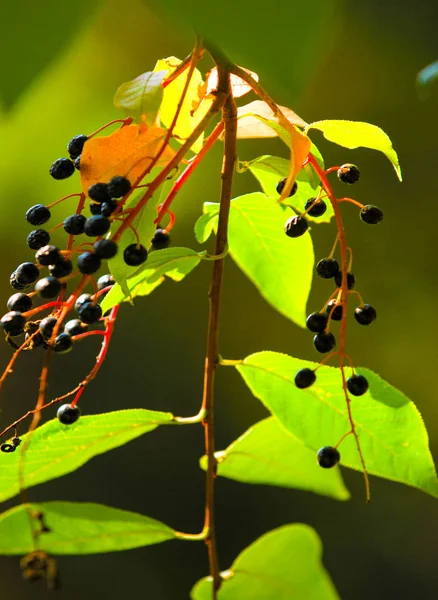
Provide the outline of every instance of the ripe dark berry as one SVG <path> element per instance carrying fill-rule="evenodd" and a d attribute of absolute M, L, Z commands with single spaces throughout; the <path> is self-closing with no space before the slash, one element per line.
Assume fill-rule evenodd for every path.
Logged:
<path fill-rule="evenodd" d="M 37 250 L 44 246 L 48 244 L 50 240 L 50 234 L 46 230 L 42 229 L 38 229 L 30 232 L 27 238 L 27 243 L 30 249 Z"/>
<path fill-rule="evenodd" d="M 74 173 L 75 169 L 73 162 L 67 158 L 58 158 L 51 166 L 49 172 L 52 177 L 57 180 L 61 180 L 65 179 L 69 177 Z"/>
<path fill-rule="evenodd" d="M 106 259 L 111 259 L 117 254 L 118 248 L 117 244 L 113 241 L 109 239 L 101 239 L 94 244 L 94 250 L 95 254 L 101 258 Z"/>
<path fill-rule="evenodd" d="M 276 187 L 276 191 L 280 196 L 284 188 L 286 182 L 286 178 L 282 178 L 278 183 Z M 296 192 L 298 187 L 297 181 L 296 183 L 295 181 L 289 194 L 289 197 L 293 196 Z"/>
<path fill-rule="evenodd" d="M 81 412 L 77 405 L 73 406 L 69 404 L 65 404 L 60 406 L 57 412 L 57 417 L 60 422 L 65 425 L 70 425 L 74 423 L 80 418 Z"/>
<path fill-rule="evenodd" d="M 97 281 L 97 286 L 99 291 L 106 288 L 114 285 L 115 283 L 113 276 L 109 274 L 105 274 L 100 277 Z"/>
<path fill-rule="evenodd" d="M 356 374 L 351 376 L 351 377 L 347 379 L 347 387 L 350 393 L 355 396 L 360 396 L 366 393 L 368 389 L 368 382 L 364 375 Z"/>
<path fill-rule="evenodd" d="M 0 451 L 7 453 L 15 452 L 16 448 L 17 447 L 13 444 L 7 443 L 2 443 L 0 446 Z"/>
<path fill-rule="evenodd" d="M 316 268 L 317 273 L 321 278 L 328 279 L 335 277 L 339 272 L 339 265 L 336 259 L 330 258 L 323 258 L 317 263 Z"/>
<path fill-rule="evenodd" d="M 348 163 L 343 165 L 338 169 L 337 174 L 339 181 L 348 184 L 354 184 L 359 180 L 360 176 L 360 172 L 357 166 L 352 164 Z"/>
<path fill-rule="evenodd" d="M 110 181 L 108 185 L 108 192 L 111 198 L 120 198 L 126 195 L 130 191 L 131 187 L 131 183 L 125 178 L 121 176 L 114 176 Z"/>
<path fill-rule="evenodd" d="M 75 310 L 77 310 L 86 302 L 92 302 L 92 298 L 91 294 L 87 293 L 83 293 L 76 299 L 75 304 Z"/>
<path fill-rule="evenodd" d="M 118 206 L 118 204 L 116 200 L 111 199 L 110 201 L 105 202 L 100 205 L 101 209 L 101 213 L 100 214 L 105 217 L 107 217 L 111 216 Z"/>
<path fill-rule="evenodd" d="M 327 211 L 327 206 L 324 200 L 313 198 L 311 198 L 306 201 L 305 205 L 305 209 L 308 215 L 314 217 L 318 217 L 323 215 Z"/>
<path fill-rule="evenodd" d="M 51 214 L 49 209 L 45 206 L 41 204 L 36 204 L 27 210 L 26 215 L 26 220 L 32 225 L 42 225 L 50 219 Z"/>
<path fill-rule="evenodd" d="M 80 166 L 81 156 L 78 156 L 74 161 L 74 165 L 76 170 L 80 170 Z"/>
<path fill-rule="evenodd" d="M 71 273 L 73 269 L 73 263 L 68 259 L 63 259 L 63 260 L 53 265 L 49 265 L 48 269 L 50 273 L 53 277 L 60 278 L 65 277 Z"/>
<path fill-rule="evenodd" d="M 108 218 L 101 215 L 95 215 L 88 218 L 85 223 L 84 230 L 85 234 L 90 237 L 96 237 L 101 236 L 108 232 L 111 226 L 111 222 Z"/>
<path fill-rule="evenodd" d="M 343 311 L 342 304 L 336 304 L 336 299 L 331 299 L 327 305 L 326 310 L 327 315 L 330 316 L 330 320 L 338 321 L 342 320 L 342 313 Z M 331 313 L 332 309 L 334 305 L 335 307 L 332 312 Z"/>
<path fill-rule="evenodd" d="M 39 293 L 40 297 L 46 299 L 50 299 L 58 296 L 61 290 L 61 283 L 56 277 L 49 276 L 39 280 L 35 286 L 35 291 Z"/>
<path fill-rule="evenodd" d="M 47 317 L 43 319 L 42 319 L 39 325 L 39 329 L 43 337 L 47 340 L 51 338 L 54 328 L 57 322 L 57 319 L 53 317 Z"/>
<path fill-rule="evenodd" d="M 146 249 L 142 244 L 138 245 L 134 243 L 125 248 L 123 256 L 125 263 L 130 266 L 139 266 L 147 260 L 148 254 Z"/>
<path fill-rule="evenodd" d="M 334 349 L 336 342 L 334 335 L 330 332 L 320 332 L 315 335 L 313 339 L 313 343 L 316 350 L 321 353 L 327 353 Z"/>
<path fill-rule="evenodd" d="M 316 376 L 315 372 L 311 369 L 307 368 L 304 368 L 299 370 L 296 374 L 294 379 L 296 387 L 300 389 L 304 389 L 310 387 L 316 380 Z"/>
<path fill-rule="evenodd" d="M 108 185 L 104 183 L 95 183 L 88 188 L 88 194 L 89 198 L 99 203 L 102 203 L 110 200 L 111 198 L 108 191 Z"/>
<path fill-rule="evenodd" d="M 62 261 L 63 259 L 59 249 L 53 245 L 46 245 L 39 249 L 36 253 L 35 257 L 37 261 L 40 265 L 47 266 L 55 264 Z"/>
<path fill-rule="evenodd" d="M 53 348 L 54 352 L 62 354 L 69 352 L 72 349 L 73 341 L 70 335 L 64 332 L 57 336 L 54 341 Z"/>
<path fill-rule="evenodd" d="M 26 262 L 19 265 L 15 271 L 15 277 L 18 283 L 25 285 L 33 283 L 37 280 L 40 274 L 38 267 L 34 264 L 30 262 Z"/>
<path fill-rule="evenodd" d="M 331 468 L 338 464 L 340 460 L 340 455 L 339 451 L 335 448 L 330 446 L 327 446 L 320 449 L 317 454 L 317 458 L 319 465 L 323 468 Z"/>
<path fill-rule="evenodd" d="M 355 284 L 355 277 L 353 273 L 348 272 L 347 275 L 347 286 L 348 290 L 350 290 L 354 288 Z M 337 287 L 341 287 L 342 283 L 342 274 L 340 271 L 335 277 L 335 282 L 337 286 Z"/>
<path fill-rule="evenodd" d="M 158 227 L 155 232 L 154 236 L 151 241 L 152 245 L 155 250 L 164 249 L 168 247 L 170 243 L 170 237 L 168 233 L 164 230 Z"/>
<path fill-rule="evenodd" d="M 71 319 L 66 323 L 64 328 L 64 332 L 70 336 L 74 336 L 79 334 L 83 332 L 86 328 L 81 320 L 77 319 Z"/>
<path fill-rule="evenodd" d="M 24 328 L 26 321 L 25 317 L 19 312 L 15 311 L 10 311 L 1 318 L 0 323 L 4 331 L 12 337 L 17 336 L 24 333 Z"/>
<path fill-rule="evenodd" d="M 24 284 L 18 281 L 16 277 L 16 272 L 14 271 L 10 276 L 10 286 L 16 290 L 20 291 L 24 290 L 29 287 L 29 284 Z"/>
<path fill-rule="evenodd" d="M 10 311 L 25 312 L 31 309 L 33 304 L 31 297 L 23 293 L 16 293 L 9 298 L 7 302 L 7 307 Z"/>
<path fill-rule="evenodd" d="M 78 257 L 77 263 L 79 271 L 84 274 L 92 274 L 99 270 L 101 264 L 101 260 L 95 253 L 91 252 L 85 252 Z"/>
<path fill-rule="evenodd" d="M 71 139 L 67 146 L 67 149 L 71 159 L 76 159 L 82 152 L 84 145 L 88 138 L 85 134 L 79 134 Z"/>
<path fill-rule="evenodd" d="M 368 325 L 372 323 L 376 319 L 377 315 L 376 310 L 372 305 L 364 304 L 359 306 L 355 310 L 354 315 L 357 322 L 362 325 Z"/>
<path fill-rule="evenodd" d="M 328 319 L 327 315 L 319 312 L 315 312 L 310 314 L 307 318 L 306 323 L 307 328 L 311 331 L 317 333 L 321 332 L 325 330 L 328 322 Z"/>
<path fill-rule="evenodd" d="M 293 216 L 286 221 L 284 228 L 286 235 L 293 238 L 299 237 L 305 233 L 308 228 L 308 224 L 307 220 L 303 217 L 299 216 Z"/>
<path fill-rule="evenodd" d="M 102 310 L 99 304 L 95 304 L 91 302 L 87 302 L 82 304 L 77 311 L 80 319 L 83 323 L 89 324 L 97 322 L 101 318 L 102 314 Z"/>
<path fill-rule="evenodd" d="M 383 219 L 383 212 L 377 207 L 373 205 L 366 205 L 361 209 L 360 213 L 360 217 L 362 221 L 368 224 L 372 224 L 374 225 L 380 223 Z"/>
<path fill-rule="evenodd" d="M 86 217 L 80 214 L 75 214 L 66 218 L 63 223 L 64 229 L 68 234 L 75 235 L 81 235 L 84 231 L 84 226 L 86 221 Z"/>
<path fill-rule="evenodd" d="M 101 214 L 102 206 L 101 204 L 93 202 L 90 202 L 89 208 L 92 215 L 99 215 Z"/>

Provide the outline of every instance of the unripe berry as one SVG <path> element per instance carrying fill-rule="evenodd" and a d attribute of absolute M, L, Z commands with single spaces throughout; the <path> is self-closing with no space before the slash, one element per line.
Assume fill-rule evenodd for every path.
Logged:
<path fill-rule="evenodd" d="M 42 225 L 50 219 L 51 214 L 49 209 L 45 206 L 41 204 L 36 204 L 28 209 L 26 213 L 26 220 L 32 225 Z"/>
<path fill-rule="evenodd" d="M 276 187 L 276 191 L 280 196 L 284 188 L 286 182 L 286 178 L 282 178 L 278 183 Z M 289 194 L 289 197 L 292 197 L 296 192 L 298 188 L 298 185 L 296 181 L 295 181 Z"/>
<path fill-rule="evenodd" d="M 347 289 L 350 290 L 354 288 L 355 284 L 355 277 L 353 273 L 348 272 L 347 275 Z M 342 285 L 342 272 L 339 272 L 335 277 L 334 279 L 337 286 L 337 287 L 341 287 Z"/>
<path fill-rule="evenodd" d="M 111 226 L 111 222 L 108 218 L 101 215 L 95 215 L 88 218 L 85 223 L 84 228 L 84 232 L 87 236 L 92 237 L 96 237 L 101 236 L 108 232 Z"/>
<path fill-rule="evenodd" d="M 7 302 L 7 308 L 11 311 L 16 311 L 21 313 L 29 311 L 32 307 L 33 303 L 31 297 L 23 293 L 16 293 L 9 298 Z"/>
<path fill-rule="evenodd" d="M 59 280 L 54 277 L 50 276 L 41 279 L 36 283 L 35 287 L 35 291 L 39 293 L 40 297 L 44 299 L 50 299 L 58 296 L 61 290 L 61 284 Z"/>
<path fill-rule="evenodd" d="M 342 315 L 343 311 L 342 304 L 337 304 L 337 303 L 336 299 L 333 299 L 328 302 L 326 309 L 326 312 L 330 319 L 336 321 L 341 321 L 342 319 Z M 332 313 L 332 310 L 333 306 L 334 308 Z M 330 315 L 331 312 L 331 317 Z"/>
<path fill-rule="evenodd" d="M 130 266 L 139 266 L 147 260 L 148 254 L 146 248 L 140 244 L 138 245 L 134 243 L 125 248 L 123 256 L 125 263 Z"/>
<path fill-rule="evenodd" d="M 24 332 L 24 328 L 26 321 L 25 317 L 19 312 L 15 311 L 10 311 L 1 318 L 0 323 L 3 329 L 9 336 L 14 337 L 20 335 Z"/>
<path fill-rule="evenodd" d="M 168 233 L 164 229 L 158 228 L 155 232 L 154 236 L 151 241 L 152 247 L 156 250 L 164 249 L 168 247 L 170 243 L 170 237 Z"/>
<path fill-rule="evenodd" d="M 111 259 L 117 254 L 118 248 L 117 244 L 113 241 L 109 239 L 101 239 L 94 244 L 94 251 L 96 255 L 103 259 Z"/>
<path fill-rule="evenodd" d="M 73 341 L 69 334 L 64 332 L 57 336 L 54 341 L 53 348 L 54 352 L 62 354 L 69 352 L 72 349 Z"/>
<path fill-rule="evenodd" d="M 111 198 L 108 191 L 108 185 L 104 183 L 95 183 L 89 187 L 87 193 L 90 199 L 94 200 L 95 202 L 102 203 L 110 200 Z"/>
<path fill-rule="evenodd" d="M 355 309 L 354 315 L 357 322 L 362 325 L 368 325 L 372 323 L 376 319 L 377 315 L 376 310 L 372 305 L 368 304 L 364 304 L 359 306 Z"/>
<path fill-rule="evenodd" d="M 81 305 L 77 311 L 80 319 L 83 323 L 89 324 L 97 322 L 101 318 L 102 314 L 102 310 L 99 304 L 95 304 L 91 302 L 87 302 Z"/>
<path fill-rule="evenodd" d="M 86 216 L 79 214 L 75 214 L 66 218 L 63 223 L 64 229 L 68 234 L 75 235 L 79 235 L 84 233 L 84 228 L 86 220 Z"/>
<path fill-rule="evenodd" d="M 36 253 L 35 257 L 37 261 L 40 265 L 45 266 L 53 265 L 63 260 L 62 256 L 59 249 L 53 245 L 46 245 L 39 249 Z"/>
<path fill-rule="evenodd" d="M 34 264 L 30 262 L 26 262 L 19 265 L 15 271 L 15 278 L 18 283 L 24 285 L 30 284 L 35 282 L 38 278 L 40 274 L 38 267 Z"/>
<path fill-rule="evenodd" d="M 67 149 L 71 159 L 75 159 L 79 157 L 82 152 L 84 145 L 88 138 L 85 134 L 79 134 L 72 138 L 68 144 Z"/>
<path fill-rule="evenodd" d="M 319 465 L 323 468 L 331 468 L 338 464 L 340 460 L 340 455 L 339 451 L 335 448 L 330 446 L 327 446 L 320 449 L 317 454 L 317 458 Z"/>
<path fill-rule="evenodd" d="M 323 331 L 327 328 L 328 319 L 327 315 L 319 312 L 314 312 L 309 315 L 306 320 L 306 325 L 309 330 L 313 332 L 318 333 Z"/>
<path fill-rule="evenodd" d="M 337 174 L 339 181 L 348 184 L 354 184 L 359 180 L 360 176 L 360 172 L 357 166 L 352 164 L 348 163 L 343 165 L 338 169 Z"/>
<path fill-rule="evenodd" d="M 360 217 L 363 222 L 374 225 L 380 223 L 383 219 L 383 212 L 377 207 L 373 205 L 366 205 L 361 209 L 360 213 Z"/>
<path fill-rule="evenodd" d="M 67 158 L 58 158 L 51 166 L 49 172 L 52 177 L 57 180 L 65 179 L 69 177 L 74 173 L 75 169 L 73 162 Z"/>
<path fill-rule="evenodd" d="M 308 228 L 308 224 L 307 220 L 303 217 L 299 216 L 293 216 L 286 221 L 284 229 L 287 236 L 294 238 L 302 236 L 306 232 Z"/>
<path fill-rule="evenodd" d="M 115 198 L 120 198 L 124 196 L 129 192 L 131 188 L 131 184 L 127 178 L 120 176 L 114 176 L 108 184 L 108 193 L 110 197 Z"/>
<path fill-rule="evenodd" d="M 333 350 L 336 344 L 335 336 L 330 332 L 320 332 L 315 335 L 313 339 L 313 343 L 316 350 L 321 353 L 327 353 Z"/>
<path fill-rule="evenodd" d="M 364 375 L 356 374 L 351 376 L 351 377 L 347 379 L 347 387 L 350 393 L 355 396 L 360 396 L 366 393 L 368 389 L 368 382 Z"/>
<path fill-rule="evenodd" d="M 305 209 L 308 215 L 313 217 L 317 217 L 322 216 L 326 212 L 327 206 L 325 202 L 321 199 L 317 200 L 317 198 L 311 198 L 306 201 L 305 205 Z"/>
<path fill-rule="evenodd" d="M 304 389 L 310 387 L 316 380 L 316 376 L 315 372 L 311 369 L 307 368 L 303 368 L 296 373 L 294 381 L 296 386 L 300 389 Z"/>
<path fill-rule="evenodd" d="M 65 404 L 60 406 L 57 412 L 57 417 L 60 422 L 65 425 L 70 425 L 74 423 L 80 418 L 81 412 L 77 405 L 73 406 L 69 404 Z"/>
<path fill-rule="evenodd" d="M 91 252 L 85 252 L 78 257 L 77 263 L 79 271 L 84 274 L 92 274 L 99 270 L 101 264 L 101 260 L 95 253 Z"/>
<path fill-rule="evenodd" d="M 42 229 L 38 229 L 30 232 L 27 238 L 27 243 L 30 249 L 37 250 L 44 246 L 48 244 L 50 240 L 50 234 L 46 230 Z"/>
<path fill-rule="evenodd" d="M 317 273 L 321 278 L 328 279 L 335 277 L 339 272 L 339 265 L 336 259 L 330 258 L 322 258 L 317 264 L 316 269 Z"/>

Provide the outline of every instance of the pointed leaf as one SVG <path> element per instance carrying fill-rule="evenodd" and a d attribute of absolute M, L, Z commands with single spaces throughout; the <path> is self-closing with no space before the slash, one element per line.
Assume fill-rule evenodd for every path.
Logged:
<path fill-rule="evenodd" d="M 37 512 L 42 512 L 44 520 L 50 531 L 40 536 L 39 543 L 40 549 L 54 555 L 68 554 L 73 555 L 104 553 L 142 547 L 176 538 L 174 531 L 164 523 L 143 515 L 98 504 L 55 501 L 38 504 L 17 506 L 0 515 L 0 555 L 22 555 L 34 550 L 34 541 L 31 534 L 27 509 Z"/>
<path fill-rule="evenodd" d="M 393 148 L 392 143 L 388 135 L 380 128 L 374 125 L 364 122 L 341 120 L 325 120 L 312 123 L 306 127 L 306 132 L 312 128 L 322 131 L 326 139 L 347 148 L 352 149 L 360 147 L 364 147 L 380 151 L 384 153 L 392 164 L 401 182 L 402 178 L 397 154 Z"/>
<path fill-rule="evenodd" d="M 270 417 L 257 423 L 250 428 L 224 451 L 214 453 L 218 462 L 217 474 L 235 480 L 252 484 L 266 484 L 310 491 L 340 500 L 347 500 L 350 495 L 344 484 L 338 467 L 328 470 L 321 469 L 317 464 L 314 451 L 308 448 L 298 439 L 282 427 L 276 419 Z M 205 470 L 207 463 L 205 455 L 201 460 L 201 466 Z"/>
<path fill-rule="evenodd" d="M 24 484 L 28 488 L 76 470 L 95 456 L 109 451 L 153 430 L 162 424 L 167 424 L 172 421 L 172 414 L 141 409 L 130 409 L 90 416 L 82 416 L 78 422 L 66 428 L 56 418 L 35 429 L 24 462 Z M 19 467 L 23 444 L 13 453 L 0 453 L 0 503 L 19 493 Z M 23 441 L 28 434 L 22 436 Z"/>
<path fill-rule="evenodd" d="M 273 111 L 264 101 L 257 100 L 238 108 L 237 139 L 264 138 L 276 137 L 281 134 L 281 130 L 274 128 L 278 124 L 278 120 Z M 290 122 L 293 125 L 304 128 L 308 125 L 305 121 L 289 108 L 280 106 L 280 108 L 285 116 Z M 283 134 L 287 137 L 287 131 Z"/>
<path fill-rule="evenodd" d="M 318 369 L 316 383 L 308 389 L 300 390 L 294 385 L 294 378 L 297 371 L 303 367 L 316 368 L 318 364 L 273 352 L 261 352 L 249 356 L 236 366 L 251 391 L 286 428 L 306 445 L 316 451 L 322 446 L 336 444 L 350 429 L 340 370 L 336 368 L 323 366 Z M 352 397 L 352 413 L 368 472 L 377 476 L 407 484 L 438 497 L 438 482 L 434 465 L 428 445 L 428 436 L 421 416 L 413 402 L 370 370 L 359 369 L 369 382 L 369 391 L 361 397 Z M 342 443 L 340 448 L 342 465 L 358 470 L 362 470 L 354 438 L 351 434 Z"/>
<path fill-rule="evenodd" d="M 154 124 L 162 101 L 163 95 L 162 81 L 167 74 L 166 70 L 156 72 L 148 72 L 144 73 L 133 80 L 122 84 L 118 89 L 115 95 L 114 101 L 115 107 L 123 110 L 127 116 L 131 116 L 138 122 L 144 118 L 146 123 L 150 125 Z"/>
<path fill-rule="evenodd" d="M 217 219 L 217 214 L 216 210 L 211 212 L 207 212 L 199 217 L 195 224 L 195 236 L 198 243 L 202 244 L 206 242 L 209 238 L 214 230 Z M 215 203 L 214 206 L 218 206 Z"/>
<path fill-rule="evenodd" d="M 265 534 L 250 545 L 237 557 L 230 569 L 222 573 L 223 581 L 218 593 L 218 600 L 299 600 L 339 600 L 339 596 L 321 562 L 322 546 L 320 539 L 312 528 L 301 524 L 290 524 L 278 528 Z M 199 581 L 192 590 L 191 595 L 192 600 L 210 600 L 212 592 L 211 578 L 207 577 Z"/>

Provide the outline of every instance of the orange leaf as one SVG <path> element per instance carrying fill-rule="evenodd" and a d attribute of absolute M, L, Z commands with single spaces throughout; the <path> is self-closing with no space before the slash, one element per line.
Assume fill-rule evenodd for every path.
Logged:
<path fill-rule="evenodd" d="M 85 194 L 92 184 L 99 182 L 107 183 L 113 176 L 120 175 L 125 177 L 133 184 L 151 164 L 152 160 L 162 146 L 166 133 L 166 129 L 157 127 L 148 127 L 144 124 L 141 125 L 131 125 L 123 127 L 108 136 L 92 138 L 86 142 L 80 160 L 80 170 L 82 189 Z M 174 156 L 174 152 L 168 145 L 155 166 L 164 166 Z"/>

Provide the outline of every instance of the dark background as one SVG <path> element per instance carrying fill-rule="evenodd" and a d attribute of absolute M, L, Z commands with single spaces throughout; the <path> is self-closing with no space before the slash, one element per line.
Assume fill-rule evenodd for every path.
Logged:
<path fill-rule="evenodd" d="M 438 323 L 436 305 L 438 288 L 436 247 L 438 126 L 437 95 L 421 102 L 414 83 L 418 71 L 438 58 L 437 28 L 438 4 L 432 1 L 311 2 L 300 4 L 285 0 L 206 3 L 169 0 L 149 3 L 138 0 L 43 4 L 22 0 L 2 7 L 3 23 L 0 45 L 1 93 L 1 151 L 0 288 L 5 301 L 10 293 L 8 278 L 15 265 L 32 257 L 25 243 L 24 209 L 37 202 L 48 203 L 76 188 L 78 182 L 56 183 L 46 174 L 51 161 L 65 154 L 65 144 L 76 133 L 89 132 L 118 115 L 111 102 L 117 85 L 153 67 L 156 59 L 173 54 L 183 59 L 193 44 L 192 27 L 206 33 L 238 62 L 254 70 L 279 103 L 290 106 L 308 121 L 329 118 L 357 119 L 378 124 L 391 136 L 401 161 L 405 183 L 399 184 L 388 161 L 380 154 L 366 150 L 349 151 L 326 143 L 318 133 L 313 136 L 330 164 L 354 161 L 363 173 L 354 195 L 361 202 L 378 204 L 386 215 L 379 229 L 362 226 L 354 208 L 345 207 L 348 238 L 353 246 L 358 287 L 365 299 L 378 307 L 379 319 L 370 329 L 353 329 L 347 344 L 356 364 L 371 367 L 414 400 L 425 418 L 435 456 L 438 449 L 436 382 Z M 324 542 L 324 561 L 343 600 L 432 599 L 438 597 L 437 548 L 437 518 L 434 499 L 414 489 L 372 478 L 373 503 L 366 507 L 361 474 L 343 470 L 353 499 L 344 503 L 302 492 L 217 480 L 217 513 L 220 565 L 225 570 L 242 549 L 261 534 L 289 521 L 312 524 Z M 110 353 L 100 375 L 83 396 L 82 409 L 89 414 L 130 407 L 169 410 L 184 417 L 198 412 L 201 397 L 210 265 L 202 264 L 181 286 L 168 281 L 150 297 L 122 309 Z M 197 463 L 204 450 L 201 427 L 162 428 L 92 462 L 74 474 L 31 490 L 32 501 L 53 499 L 100 502 L 150 515 L 180 530 L 196 532 L 203 528 L 204 476 Z M 208 571 L 206 551 L 202 544 L 173 542 L 138 550 L 105 555 L 59 558 L 64 584 L 61 599 L 139 597 L 176 600 L 187 598 L 191 585 Z M 231 262 L 227 262 L 222 318 L 221 353 L 226 358 L 237 358 L 267 348 L 314 360 L 310 336 L 275 312 Z M 223 369 L 217 377 L 217 447 L 222 448 L 266 414 L 233 369 Z M 193 226 L 204 201 L 218 200 L 220 155 L 218 146 L 176 202 L 178 222 L 173 232 L 174 244 L 194 246 Z M 8 423 L 33 405 L 40 365 L 37 355 L 25 356 L 7 384 L 1 402 L 3 423 Z M 50 384 L 51 398 L 71 388 L 90 369 L 99 342 L 89 341 L 67 356 L 57 356 Z M 45 587 L 22 582 L 16 557 L 0 559 L 1 596 L 32 600 L 45 597 Z M 241 142 L 240 159 L 284 151 L 278 141 Z M 334 236 L 333 225 L 320 225 L 314 235 L 317 257 L 325 256 Z M 324 282 L 315 282 L 308 312 L 319 306 L 327 291 Z M 254 180 L 248 175 L 236 177 L 236 195 L 257 188 Z M 5 365 L 11 350 L 2 344 L 0 358 Z M 71 210 L 59 208 L 59 220 Z"/>

